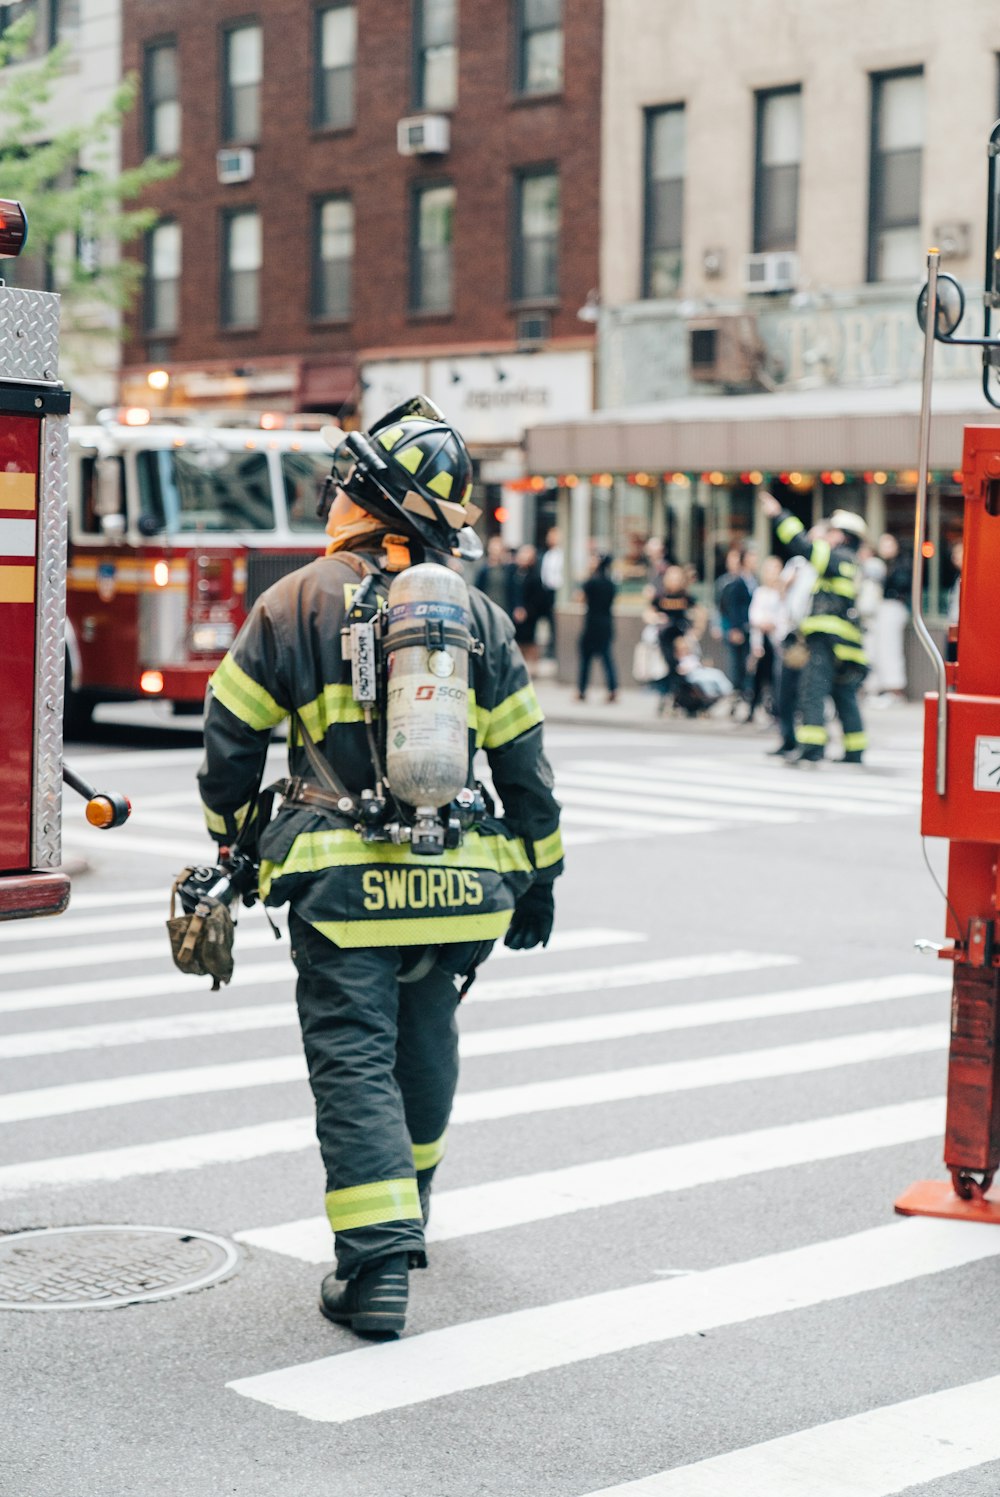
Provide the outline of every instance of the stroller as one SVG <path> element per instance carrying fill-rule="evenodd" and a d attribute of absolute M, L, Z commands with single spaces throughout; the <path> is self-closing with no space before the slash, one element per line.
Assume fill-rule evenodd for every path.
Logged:
<path fill-rule="evenodd" d="M 731 694 L 733 689 L 732 684 L 722 671 L 703 663 L 697 637 L 692 633 L 676 633 L 671 641 L 663 640 L 661 646 L 670 668 L 662 701 L 665 706 L 667 693 L 672 696 L 676 708 L 690 718 L 697 717 Z"/>

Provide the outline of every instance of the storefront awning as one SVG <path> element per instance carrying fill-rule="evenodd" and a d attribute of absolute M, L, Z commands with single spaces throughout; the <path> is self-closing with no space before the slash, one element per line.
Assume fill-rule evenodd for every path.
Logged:
<path fill-rule="evenodd" d="M 707 396 L 617 410 L 598 411 L 583 420 L 534 426 L 527 434 L 527 470 L 534 474 L 649 471 L 744 471 L 910 469 L 917 467 L 920 388 L 916 383 L 877 388 L 825 389 L 740 396 Z M 930 467 L 950 470 L 961 463 L 963 428 L 967 425 L 1000 425 L 1000 414 L 988 406 L 977 383 L 943 380 L 934 388 Z"/>

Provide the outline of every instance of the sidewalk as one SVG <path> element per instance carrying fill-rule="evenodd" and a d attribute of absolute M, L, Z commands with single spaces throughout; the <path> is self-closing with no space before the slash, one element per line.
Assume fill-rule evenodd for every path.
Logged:
<path fill-rule="evenodd" d="M 752 725 L 732 721 L 729 701 L 718 704 L 708 713 L 693 719 L 673 713 L 669 704 L 663 716 L 657 717 L 658 696 L 651 691 L 634 688 L 620 689 L 616 703 L 608 704 L 604 689 L 592 688 L 585 703 L 577 701 L 575 688 L 544 677 L 535 679 L 534 685 L 547 721 L 553 725 L 624 729 L 668 736 L 720 736 L 765 744 L 777 736 L 762 710 Z M 891 739 L 911 738 L 916 747 L 920 742 L 923 704 L 909 702 L 881 708 L 862 698 L 864 722 L 873 746 Z M 839 727 L 831 723 L 831 741 L 835 746 L 839 739 Z"/>

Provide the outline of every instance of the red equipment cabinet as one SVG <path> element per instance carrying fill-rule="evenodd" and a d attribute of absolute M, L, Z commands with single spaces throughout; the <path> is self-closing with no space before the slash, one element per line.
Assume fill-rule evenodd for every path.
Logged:
<path fill-rule="evenodd" d="M 69 901 L 69 880 L 58 870 L 61 860 L 62 721 L 65 636 L 66 494 L 69 394 L 58 380 L 59 296 L 0 286 L 0 920 L 62 911 Z"/>

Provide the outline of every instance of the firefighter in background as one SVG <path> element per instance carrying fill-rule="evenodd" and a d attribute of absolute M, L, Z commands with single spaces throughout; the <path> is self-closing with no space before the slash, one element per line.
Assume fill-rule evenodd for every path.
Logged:
<path fill-rule="evenodd" d="M 765 514 L 776 521 L 776 539 L 787 553 L 804 557 L 817 573 L 810 610 L 799 628 L 808 648 L 808 658 L 800 681 L 798 697 L 800 720 L 796 730 L 797 750 L 785 762 L 817 762 L 823 759 L 828 736 L 825 724 L 825 702 L 831 697 L 843 730 L 843 762 L 861 764 L 867 740 L 858 703 L 858 690 L 868 670 L 856 605 L 859 570 L 856 552 L 868 534 L 861 516 L 839 509 L 830 518 L 825 536 L 810 542 L 800 519 L 788 512 L 772 494 L 762 493 L 760 503 Z"/>
<path fill-rule="evenodd" d="M 363 1334 L 399 1334 L 407 1311 L 408 1267 L 425 1267 L 424 1240 L 432 1178 L 441 1158 L 458 1075 L 458 993 L 500 935 L 514 949 L 547 944 L 553 921 L 553 881 L 563 868 L 558 808 L 542 743 L 542 715 L 506 614 L 471 588 L 472 633 L 483 649 L 469 660 L 469 785 L 475 748 L 484 747 L 504 810 L 503 821 L 484 814 L 459 845 L 434 858 L 416 855 L 407 843 L 364 842 L 349 820 L 289 797 L 260 839 L 260 892 L 268 905 L 290 904 L 289 931 L 298 975 L 297 1000 L 327 1180 L 326 1209 L 335 1237 L 336 1268 L 322 1282 L 320 1308 L 327 1318 Z M 200 789 L 209 830 L 221 844 L 232 841 L 254 800 L 272 727 L 289 716 L 289 773 L 308 781 L 312 768 L 297 731 L 300 723 L 346 790 L 357 794 L 372 783 L 372 759 L 361 707 L 353 699 L 349 664 L 342 659 L 340 627 L 346 610 L 366 573 L 384 598 L 393 574 L 421 561 L 450 561 L 470 520 L 471 461 L 463 440 L 421 396 L 377 423 L 365 436 L 381 462 L 377 475 L 338 451 L 327 555 L 277 582 L 262 595 L 209 685 Z"/>

